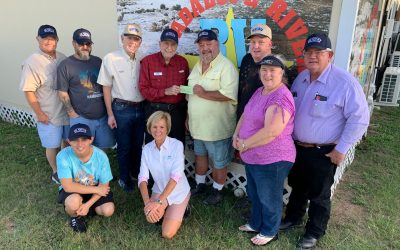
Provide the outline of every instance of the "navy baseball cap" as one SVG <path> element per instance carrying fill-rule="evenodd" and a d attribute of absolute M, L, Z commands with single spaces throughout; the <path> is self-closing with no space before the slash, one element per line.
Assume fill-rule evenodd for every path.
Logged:
<path fill-rule="evenodd" d="M 38 36 L 41 36 L 39 37 L 44 38 L 48 36 L 52 36 L 56 38 L 58 38 L 56 29 L 53 26 L 45 24 L 46 25 L 41 25 L 38 30 Z"/>
<path fill-rule="evenodd" d="M 93 43 L 91 39 L 91 35 L 90 31 L 86 30 L 87 29 L 79 28 L 81 29 L 77 29 L 73 34 L 73 40 L 77 42 L 79 44 L 83 44 L 88 42 L 89 43 Z"/>
<path fill-rule="evenodd" d="M 164 30 L 161 35 L 160 40 L 162 41 L 171 40 L 177 43 L 178 45 L 178 34 L 175 30 L 168 28 Z"/>
<path fill-rule="evenodd" d="M 322 33 L 314 33 L 316 34 L 311 34 L 306 40 L 305 44 L 304 49 L 305 50 L 309 48 L 317 48 L 323 50 L 332 50 L 331 42 L 329 38 L 326 34 Z"/>
<path fill-rule="evenodd" d="M 205 39 L 210 40 L 208 41 L 214 40 L 218 41 L 217 34 L 213 31 L 209 29 L 205 29 L 203 30 L 198 33 L 198 37 L 195 41 L 195 43 L 198 43 L 201 39 Z"/>
<path fill-rule="evenodd" d="M 281 60 L 276 57 L 272 55 L 269 55 L 265 57 L 258 63 L 259 66 L 264 65 L 266 65 L 280 67 L 283 69 L 285 68 L 285 66 Z"/>
<path fill-rule="evenodd" d="M 91 138 L 92 136 L 92 134 L 90 128 L 85 124 L 79 123 L 70 127 L 68 138 L 71 141 L 75 140 L 79 138 Z"/>

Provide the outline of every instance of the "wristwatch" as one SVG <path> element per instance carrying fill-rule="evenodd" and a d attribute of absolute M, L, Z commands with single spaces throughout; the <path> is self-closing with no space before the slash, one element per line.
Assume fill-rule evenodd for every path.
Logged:
<path fill-rule="evenodd" d="M 162 200 L 160 199 L 156 199 L 158 200 L 154 201 L 161 205 L 163 204 Z"/>

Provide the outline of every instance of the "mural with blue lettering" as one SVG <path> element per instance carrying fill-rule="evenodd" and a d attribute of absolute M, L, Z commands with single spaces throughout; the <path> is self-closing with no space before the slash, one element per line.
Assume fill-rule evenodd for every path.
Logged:
<path fill-rule="evenodd" d="M 317 1 L 305 0 L 201 0 L 118 0 L 117 7 L 120 33 L 125 24 L 134 22 L 140 25 L 143 30 L 143 39 L 141 50 L 145 55 L 157 52 L 159 48 L 159 38 L 162 30 L 167 27 L 171 27 L 177 31 L 180 37 L 179 42 L 178 52 L 185 56 L 192 67 L 198 59 L 196 46 L 194 42 L 197 36 L 197 32 L 202 29 L 213 29 L 217 31 L 221 52 L 239 67 L 243 57 L 248 51 L 248 42 L 246 38 L 249 34 L 250 27 L 258 23 L 267 24 L 272 29 L 273 53 L 283 55 L 287 60 L 287 66 L 293 70 L 298 72 L 302 70 L 304 66 L 302 52 L 305 38 L 312 32 L 328 32 L 333 0 L 323 0 Z"/>

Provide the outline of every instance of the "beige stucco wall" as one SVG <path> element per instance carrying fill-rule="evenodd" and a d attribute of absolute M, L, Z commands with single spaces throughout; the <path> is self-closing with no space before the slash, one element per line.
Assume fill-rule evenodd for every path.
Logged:
<path fill-rule="evenodd" d="M 0 5 L 0 18 L 1 28 L 0 51 L 0 104 L 9 105 L 26 110 L 30 110 L 19 87 L 21 64 L 37 47 L 36 35 L 38 27 L 43 24 L 50 24 L 56 27 L 59 37 L 58 50 L 69 56 L 74 52 L 71 44 L 73 31 L 81 27 L 86 28 L 91 31 L 94 44 L 92 54 L 102 57 L 108 52 L 112 51 L 118 47 L 118 34 L 116 4 L 116 0 L 36 0 L 32 1 L 22 0 L 1 0 Z"/>

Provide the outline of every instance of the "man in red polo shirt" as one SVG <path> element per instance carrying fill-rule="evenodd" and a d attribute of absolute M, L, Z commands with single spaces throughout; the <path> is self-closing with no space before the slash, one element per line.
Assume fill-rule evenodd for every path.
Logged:
<path fill-rule="evenodd" d="M 178 35 L 175 30 L 168 28 L 162 32 L 159 43 L 160 51 L 156 53 L 146 56 L 141 62 L 139 82 L 139 88 L 142 95 L 148 102 L 145 107 L 145 112 L 146 120 L 154 111 L 161 110 L 167 112 L 171 115 L 172 126 L 169 136 L 178 139 L 185 145 L 185 122 L 187 111 L 187 104 L 183 94 L 180 94 L 180 85 L 187 85 L 187 79 L 189 72 L 188 62 L 181 56 L 176 54 L 178 43 Z M 146 132 L 145 142 L 148 143 L 154 138 Z"/>

